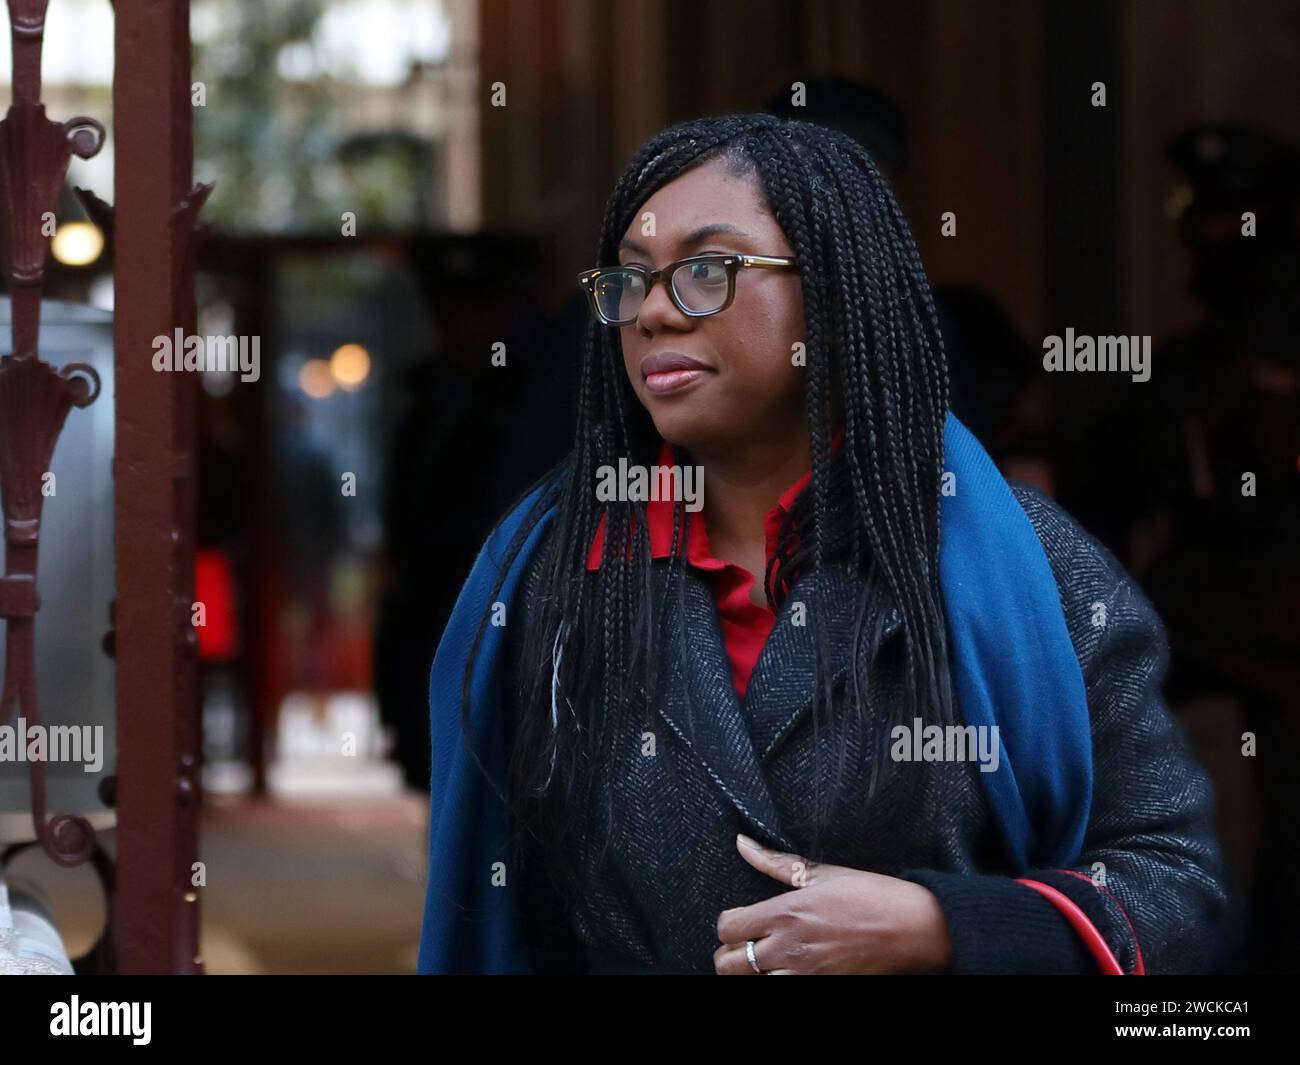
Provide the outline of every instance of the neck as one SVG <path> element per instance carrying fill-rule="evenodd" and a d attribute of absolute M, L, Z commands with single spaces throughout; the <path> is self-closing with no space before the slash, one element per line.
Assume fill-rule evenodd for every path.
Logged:
<path fill-rule="evenodd" d="M 696 450 L 696 459 L 704 469 L 704 512 L 712 547 L 732 548 L 757 541 L 761 549 L 765 516 L 785 491 L 807 471 L 811 462 L 808 436 L 804 433 L 793 439 L 783 437 L 769 438 L 716 453 Z"/>

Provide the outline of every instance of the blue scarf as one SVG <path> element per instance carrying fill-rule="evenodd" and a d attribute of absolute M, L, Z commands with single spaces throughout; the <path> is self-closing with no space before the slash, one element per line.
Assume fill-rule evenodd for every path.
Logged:
<path fill-rule="evenodd" d="M 1085 686 L 1049 563 L 1031 523 L 986 451 L 951 413 L 945 427 L 945 469 L 953 475 L 941 500 L 940 582 L 950 639 L 950 668 L 959 712 L 967 725 L 999 727 L 999 769 L 979 773 L 1014 871 L 1070 865 L 1081 850 L 1092 797 L 1091 733 Z M 525 973 L 532 971 L 507 858 L 508 813 L 466 751 L 460 723 L 462 681 L 476 635 L 508 547 L 543 488 L 538 487 L 516 506 L 488 537 L 459 596 L 436 653 L 430 679 L 432 762 L 428 881 L 418 964 L 419 972 Z M 469 728 L 473 743 L 495 781 L 503 781 L 506 759 L 503 702 L 505 628 L 487 625 L 472 674 Z M 554 513 L 552 508 L 533 527 L 507 573 L 499 597 L 508 615 L 525 568 Z"/>

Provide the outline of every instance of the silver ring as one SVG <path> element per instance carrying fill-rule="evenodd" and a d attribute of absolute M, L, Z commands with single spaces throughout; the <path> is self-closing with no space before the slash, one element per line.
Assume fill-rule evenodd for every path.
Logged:
<path fill-rule="evenodd" d="M 759 974 L 763 974 L 763 970 L 761 970 L 757 962 L 755 954 L 755 941 L 751 939 L 746 941 L 746 955 L 749 963 L 754 972 Z"/>

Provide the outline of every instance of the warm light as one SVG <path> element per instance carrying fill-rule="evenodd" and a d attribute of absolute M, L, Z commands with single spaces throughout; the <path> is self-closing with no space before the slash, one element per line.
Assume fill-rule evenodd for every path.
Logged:
<path fill-rule="evenodd" d="M 1178 220 L 1194 200 L 1194 195 L 1190 187 L 1184 184 L 1179 184 L 1173 188 L 1167 197 L 1164 206 L 1166 216 L 1172 220 Z"/>
<path fill-rule="evenodd" d="M 329 362 L 329 368 L 334 380 L 341 388 L 351 391 L 360 388 L 368 375 L 370 368 L 370 357 L 365 348 L 357 344 L 345 344 L 334 351 Z"/>
<path fill-rule="evenodd" d="M 52 253 L 57 261 L 69 266 L 85 266 L 97 260 L 103 251 L 104 239 L 102 232 L 92 222 L 65 222 L 58 226 L 52 239 Z"/>
<path fill-rule="evenodd" d="M 304 363 L 299 372 L 298 379 L 299 387 L 309 398 L 322 399 L 327 397 L 334 391 L 335 382 L 330 370 L 330 364 L 323 359 L 316 358 Z"/>

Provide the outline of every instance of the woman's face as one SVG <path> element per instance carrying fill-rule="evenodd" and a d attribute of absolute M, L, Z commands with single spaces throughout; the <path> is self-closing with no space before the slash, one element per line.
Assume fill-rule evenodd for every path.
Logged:
<path fill-rule="evenodd" d="M 738 272 L 732 305 L 715 315 L 693 319 L 677 309 L 662 282 L 654 285 L 633 324 L 619 328 L 625 369 L 636 395 L 651 416 L 660 435 L 671 443 L 706 454 L 745 446 L 748 442 L 790 438 L 803 431 L 803 359 L 794 359 L 795 345 L 804 341 L 803 303 L 798 271 L 743 267 Z M 655 192 L 641 207 L 621 239 L 618 263 L 660 267 L 679 259 L 708 252 L 793 257 L 793 250 L 765 203 L 755 179 L 730 175 L 720 158 L 692 168 Z M 694 369 L 654 372 L 658 356 L 682 356 L 698 365 Z M 647 211 L 653 216 L 653 232 L 648 234 Z"/>

